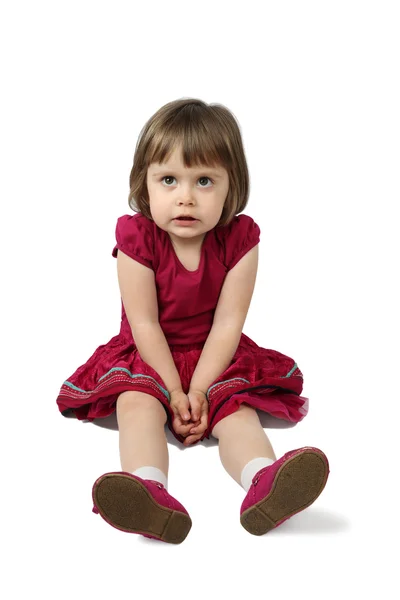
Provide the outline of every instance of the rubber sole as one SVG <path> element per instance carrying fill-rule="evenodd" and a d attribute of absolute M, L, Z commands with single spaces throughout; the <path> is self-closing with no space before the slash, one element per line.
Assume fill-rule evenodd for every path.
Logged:
<path fill-rule="evenodd" d="M 186 514 L 160 505 L 141 482 L 124 474 L 107 474 L 99 479 L 93 491 L 93 498 L 95 506 L 101 517 L 114 527 L 126 532 L 153 536 L 162 541 L 179 545 L 187 536 L 192 526 L 191 518 Z"/>
<path fill-rule="evenodd" d="M 270 493 L 260 501 L 242 513 L 240 520 L 243 527 L 251 534 L 260 536 L 281 524 L 285 520 L 311 505 L 321 493 L 325 486 L 329 472 L 328 464 L 320 453 L 313 451 L 307 451 L 291 458 L 280 467 L 276 474 Z"/>

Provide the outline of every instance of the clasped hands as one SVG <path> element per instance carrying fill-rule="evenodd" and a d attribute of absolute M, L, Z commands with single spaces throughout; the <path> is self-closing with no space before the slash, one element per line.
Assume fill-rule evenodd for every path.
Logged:
<path fill-rule="evenodd" d="M 199 440 L 203 435 L 207 428 L 208 422 L 208 403 L 206 395 L 203 391 L 190 389 L 187 395 L 181 390 L 175 390 L 170 393 L 170 405 L 174 413 L 174 417 L 172 423 L 174 431 L 179 435 L 185 437 L 184 445 L 187 446 Z"/>

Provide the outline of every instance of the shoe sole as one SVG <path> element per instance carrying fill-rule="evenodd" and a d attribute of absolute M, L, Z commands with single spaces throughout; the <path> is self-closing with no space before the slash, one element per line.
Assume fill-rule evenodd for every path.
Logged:
<path fill-rule="evenodd" d="M 115 528 L 127 532 L 153 536 L 162 541 L 175 544 L 181 543 L 186 537 L 191 529 L 192 523 L 190 517 L 185 513 L 162 506 L 155 500 L 147 489 L 140 481 L 123 474 L 108 474 L 99 479 L 93 491 L 93 500 L 96 508 L 103 519 Z"/>
<path fill-rule="evenodd" d="M 318 497 L 325 487 L 329 471 L 328 463 L 322 454 L 308 450 L 291 458 L 282 465 L 276 474 L 270 493 L 260 501 L 242 513 L 240 520 L 243 527 L 250 533 L 256 535 L 262 535 L 281 524 L 287 519 L 311 505 Z"/>

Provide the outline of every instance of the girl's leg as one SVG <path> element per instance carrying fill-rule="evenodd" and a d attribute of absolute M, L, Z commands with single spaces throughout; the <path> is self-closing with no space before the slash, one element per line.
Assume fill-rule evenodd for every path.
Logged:
<path fill-rule="evenodd" d="M 169 460 L 168 449 L 164 426 L 167 420 L 167 415 L 159 400 L 148 394 L 135 391 L 127 391 L 119 395 L 116 410 L 119 432 L 119 442 L 120 458 L 122 470 L 131 473 L 142 467 L 154 467 L 162 471 L 168 478 Z"/>
<path fill-rule="evenodd" d="M 258 416 L 256 410 L 247 405 L 242 404 L 239 410 L 219 421 L 212 431 L 212 435 L 219 440 L 219 452 L 222 464 L 226 470 L 239 485 L 242 485 L 241 478 L 242 472 L 245 466 L 255 458 L 264 457 L 271 460 L 271 464 L 276 458 L 273 449 L 262 427 Z"/>
<path fill-rule="evenodd" d="M 107 473 L 97 479 L 93 487 L 94 512 L 98 513 L 112 526 L 123 531 L 136 534 L 170 543 L 179 544 L 186 538 L 192 525 L 189 514 L 183 506 L 167 492 L 167 480 L 169 461 L 167 442 L 164 428 L 167 418 L 165 411 L 159 400 L 146 393 L 132 391 L 119 394 L 116 408 L 119 431 L 119 440 L 121 467 L 126 473 Z"/>

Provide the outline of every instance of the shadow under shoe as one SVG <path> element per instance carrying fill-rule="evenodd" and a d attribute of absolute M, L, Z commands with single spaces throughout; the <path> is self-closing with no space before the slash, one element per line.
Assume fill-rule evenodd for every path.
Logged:
<path fill-rule="evenodd" d="M 192 526 L 192 522 L 188 513 L 181 503 L 171 496 L 162 484 L 156 481 L 143 479 L 130 473 L 121 471 L 107 473 L 98 478 L 93 485 L 92 496 L 94 505 L 92 510 L 113 527 L 122 531 L 138 534 L 168 543 L 179 544 L 186 538 Z"/>

